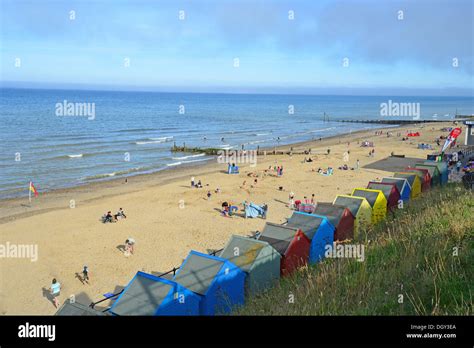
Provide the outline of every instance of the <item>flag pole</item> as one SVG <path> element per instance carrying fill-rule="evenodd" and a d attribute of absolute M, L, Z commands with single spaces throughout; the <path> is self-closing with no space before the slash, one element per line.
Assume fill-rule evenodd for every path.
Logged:
<path fill-rule="evenodd" d="M 29 185 L 29 201 L 31 204 L 31 186 L 32 182 L 30 180 Z"/>

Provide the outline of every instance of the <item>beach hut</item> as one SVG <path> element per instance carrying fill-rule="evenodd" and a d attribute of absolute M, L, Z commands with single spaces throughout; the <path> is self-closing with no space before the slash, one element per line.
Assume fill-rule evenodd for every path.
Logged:
<path fill-rule="evenodd" d="M 408 167 L 404 169 L 407 172 L 412 172 L 416 174 L 420 178 L 421 182 L 421 187 L 423 193 L 431 188 L 431 177 L 428 170 L 425 168 L 416 168 Z"/>
<path fill-rule="evenodd" d="M 355 217 L 347 207 L 340 205 L 335 205 L 331 203 L 322 203 L 318 202 L 314 214 L 327 217 L 330 223 L 335 227 L 334 238 L 335 241 L 339 241 L 350 240 L 354 238 L 354 223 Z"/>
<path fill-rule="evenodd" d="M 366 199 L 369 203 L 372 209 L 372 224 L 376 224 L 384 219 L 386 215 L 387 211 L 387 201 L 382 191 L 378 190 L 359 188 L 355 188 L 352 193 L 352 196 L 362 197 Z"/>
<path fill-rule="evenodd" d="M 395 183 L 384 183 L 371 181 L 368 184 L 367 188 L 370 189 L 378 190 L 382 191 L 387 201 L 387 208 L 392 211 L 397 209 L 401 196 L 399 191 Z"/>
<path fill-rule="evenodd" d="M 347 195 L 337 195 L 333 203 L 333 204 L 347 207 L 355 217 L 354 226 L 354 238 L 358 239 L 359 232 L 367 228 L 371 225 L 372 221 L 372 208 L 366 198 L 362 197 L 353 196 Z"/>
<path fill-rule="evenodd" d="M 244 291 L 245 273 L 238 267 L 226 259 L 202 253 L 195 251 L 191 251 L 186 258 L 173 279 L 177 283 L 192 291 L 200 297 L 199 312 L 202 315 L 211 315 L 230 312 L 234 306 L 244 305 Z"/>
<path fill-rule="evenodd" d="M 410 199 L 415 199 L 421 195 L 422 189 L 422 183 L 419 176 L 412 172 L 397 172 L 395 173 L 394 174 L 394 178 L 403 178 L 407 180 L 410 186 L 411 190 L 410 195 Z"/>
<path fill-rule="evenodd" d="M 109 310 L 109 313 L 120 316 L 135 316 L 198 315 L 200 298 L 191 291 L 173 281 L 162 278 L 139 271 L 128 284 Z"/>
<path fill-rule="evenodd" d="M 448 177 L 449 173 L 448 169 L 448 165 L 446 162 L 442 161 L 425 161 L 424 164 L 431 165 L 435 165 L 437 166 L 440 173 L 440 181 L 441 185 L 444 185 L 448 183 Z"/>
<path fill-rule="evenodd" d="M 233 235 L 227 244 L 221 252 L 219 256 L 230 261 L 246 273 L 245 284 L 245 294 L 252 296 L 272 286 L 280 277 L 280 269 L 281 255 L 270 245 L 267 242 L 246 237 Z"/>
<path fill-rule="evenodd" d="M 329 221 L 327 217 L 301 212 L 294 212 L 292 216 L 288 220 L 286 226 L 296 228 L 302 231 L 310 241 L 309 258 L 309 263 L 316 263 L 323 259 L 325 254 L 325 249 L 327 245 L 332 245 L 334 241 L 334 234 L 335 228 Z"/>
<path fill-rule="evenodd" d="M 71 302 L 70 299 L 67 299 L 54 315 L 59 316 L 105 316 L 109 313 L 96 310 L 86 305 L 76 302 Z"/>
<path fill-rule="evenodd" d="M 258 238 L 259 240 L 267 242 L 280 253 L 281 257 L 280 270 L 281 275 L 285 276 L 290 274 L 298 268 L 307 264 L 309 256 L 310 241 L 306 235 L 299 229 L 271 223 L 267 223 Z"/>
<path fill-rule="evenodd" d="M 410 199 L 411 192 L 411 188 L 409 183 L 408 183 L 407 179 L 403 178 L 388 177 L 384 177 L 381 181 L 383 183 L 387 183 L 394 184 L 398 187 L 397 188 L 400 193 L 401 198 L 404 204 L 408 203 Z"/>
<path fill-rule="evenodd" d="M 416 163 L 415 168 L 427 169 L 429 171 L 431 178 L 431 186 L 437 186 L 441 184 L 441 174 L 438 168 L 435 164 L 417 164 Z"/>

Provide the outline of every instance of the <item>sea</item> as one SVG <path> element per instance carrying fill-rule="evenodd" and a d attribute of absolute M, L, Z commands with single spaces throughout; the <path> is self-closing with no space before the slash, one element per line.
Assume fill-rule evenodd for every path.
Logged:
<path fill-rule="evenodd" d="M 358 123 L 341 123 L 336 120 L 406 119 L 414 115 L 381 115 L 382 103 L 418 103 L 420 119 L 452 120 L 455 114 L 474 114 L 474 97 L 403 97 L 242 94 L 216 94 L 74 90 L 18 89 L 2 88 L 0 92 L 0 199 L 16 197 L 28 195 L 29 182 L 32 181 L 40 193 L 100 181 L 206 163 L 216 158 L 199 153 L 178 153 L 170 151 L 173 145 L 193 147 L 210 147 L 228 150 L 268 148 L 379 127 L 381 125 Z"/>

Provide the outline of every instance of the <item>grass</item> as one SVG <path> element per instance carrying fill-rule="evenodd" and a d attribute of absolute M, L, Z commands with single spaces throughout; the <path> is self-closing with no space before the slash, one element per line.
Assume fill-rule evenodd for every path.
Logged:
<path fill-rule="evenodd" d="M 352 259 L 326 259 L 321 263 L 303 268 L 286 278 L 282 278 L 276 286 L 256 297 L 247 299 L 245 306 L 235 310 L 232 315 L 473 315 L 474 255 L 474 195 L 454 183 L 444 187 L 431 190 L 405 208 L 388 217 L 385 221 L 372 229 L 361 234 L 361 240 L 350 243 L 362 243 L 365 247 L 365 259 L 362 263 Z"/>

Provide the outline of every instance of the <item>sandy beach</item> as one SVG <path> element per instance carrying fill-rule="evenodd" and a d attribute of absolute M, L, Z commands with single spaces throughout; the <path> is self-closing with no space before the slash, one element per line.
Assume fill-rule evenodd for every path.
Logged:
<path fill-rule="evenodd" d="M 129 178 L 127 184 L 121 179 L 40 194 L 30 205 L 27 198 L 0 201 L 0 244 L 36 244 L 38 248 L 38 259 L 35 263 L 27 259 L 5 258 L 0 261 L 0 313 L 10 315 L 24 314 L 53 315 L 56 310 L 46 294 L 53 278 L 57 278 L 62 286 L 60 303 L 74 294 L 77 301 L 85 304 L 102 299 L 104 294 L 122 289 L 139 270 L 157 275 L 180 265 L 191 249 L 203 252 L 222 248 L 232 234 L 248 235 L 253 231 L 262 229 L 266 221 L 280 223 L 292 214 L 287 205 L 289 192 L 293 191 L 299 200 L 314 193 L 318 202 L 332 202 L 337 194 L 349 194 L 354 187 L 365 187 L 368 181 L 392 175 L 393 171 L 411 161 L 422 160 L 433 151 L 418 149 L 417 143 L 427 143 L 438 149 L 434 141 L 439 135 L 448 135 L 440 129 L 452 126 L 452 121 L 390 128 L 393 136 L 387 137 L 385 128 L 382 135 L 376 135 L 374 130 L 364 131 L 334 138 L 293 145 L 295 152 L 311 148 L 313 155 L 275 155 L 259 156 L 256 167 L 240 163 L 241 170 L 239 175 L 226 175 L 227 165 L 214 162 L 201 166 L 171 169 L 163 172 Z M 245 219 L 239 216 L 228 218 L 222 216 L 219 211 L 223 201 L 240 206 L 244 200 L 260 204 L 267 203 L 269 207 L 267 219 Z M 115 213 L 122 206 L 128 217 L 112 224 L 100 223 L 101 216 L 109 210 Z M 120 250 L 128 236 L 136 240 L 135 254 L 128 257 Z M 83 284 L 78 276 L 86 264 L 90 271 L 90 284 Z M 375 143 L 375 157 L 368 157 L 369 148 L 359 146 L 364 139 Z M 283 165 L 284 169 L 283 177 L 277 177 L 273 171 L 264 176 L 264 170 Z M 334 176 L 323 176 L 313 170 L 329 167 L 334 167 Z M 407 131 L 419 131 L 422 136 L 402 141 Z M 202 181 L 203 188 L 190 188 L 191 176 Z M 354 168 L 358 159 L 361 165 L 358 170 L 338 170 L 345 163 Z M 251 189 L 255 177 L 248 177 L 248 173 L 258 173 L 258 184 Z M 389 157 L 392 152 L 408 157 L 403 160 Z M 349 161 L 344 162 L 343 154 L 350 150 Z M 303 163 L 304 157 L 313 159 L 313 163 Z M 206 196 L 209 190 L 213 196 L 208 200 Z M 247 188 L 240 188 L 245 180 Z M 70 208 L 72 199 L 76 207 Z M 213 193 L 217 187 L 221 193 Z"/>

